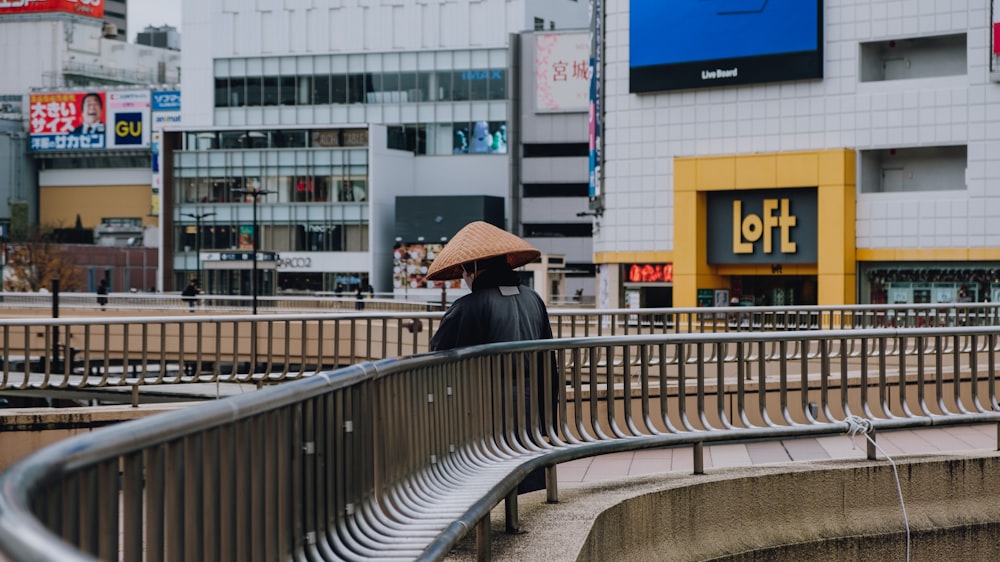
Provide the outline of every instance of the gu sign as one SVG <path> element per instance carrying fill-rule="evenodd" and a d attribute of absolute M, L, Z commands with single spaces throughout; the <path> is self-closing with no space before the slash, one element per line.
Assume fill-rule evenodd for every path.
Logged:
<path fill-rule="evenodd" d="M 714 264 L 766 263 L 772 264 L 789 263 L 815 263 L 817 259 L 817 198 L 815 189 L 789 189 L 719 192 L 707 193 L 708 227 L 708 262 Z"/>

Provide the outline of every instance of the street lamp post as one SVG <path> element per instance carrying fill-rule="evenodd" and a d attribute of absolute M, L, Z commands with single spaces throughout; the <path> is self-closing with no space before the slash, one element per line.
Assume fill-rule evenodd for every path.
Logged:
<path fill-rule="evenodd" d="M 200 254 L 201 244 L 201 220 L 208 217 L 216 215 L 216 212 L 206 212 L 204 213 L 180 213 L 184 216 L 192 218 L 196 221 L 195 243 L 197 266 L 197 277 L 200 283 L 202 283 L 202 263 Z"/>
<path fill-rule="evenodd" d="M 257 206 L 259 197 L 268 194 L 275 193 L 274 191 L 259 189 L 238 188 L 230 190 L 235 194 L 252 197 L 253 213 L 252 217 L 253 241 L 253 251 L 252 270 L 251 285 L 252 307 L 252 314 L 257 315 L 257 304 L 258 288 L 257 279 L 258 273 L 257 256 L 259 244 L 259 238 L 257 230 Z"/>

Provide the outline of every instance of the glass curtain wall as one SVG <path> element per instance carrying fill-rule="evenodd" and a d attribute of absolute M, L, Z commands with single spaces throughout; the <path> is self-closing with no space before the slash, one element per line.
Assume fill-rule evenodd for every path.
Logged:
<path fill-rule="evenodd" d="M 254 228 L 237 207 L 253 205 L 253 198 L 233 190 L 253 189 L 270 191 L 258 199 L 258 250 L 267 252 L 368 252 L 368 216 L 367 199 L 368 175 L 367 148 L 342 148 L 267 150 L 247 147 L 241 150 L 182 151 L 175 153 L 175 215 L 174 232 L 175 262 L 191 266 L 175 268 L 175 286 L 184 286 L 198 271 L 198 248 L 203 252 L 247 251 L 253 249 Z M 334 272 L 307 275 L 278 273 L 277 281 L 267 283 L 277 289 L 334 292 L 340 282 L 359 277 L 356 272 Z M 202 286 L 214 294 L 244 294 L 242 287 L 250 285 L 242 271 L 202 270 Z M 236 132 L 218 132 L 209 140 L 206 133 L 188 133 L 185 142 L 197 146 L 210 142 L 216 145 Z M 252 132 L 242 132 L 243 139 L 252 138 Z M 266 132 L 272 138 L 289 136 Z M 203 215 L 199 220 L 187 215 Z M 263 284 L 261 294 L 269 294 Z"/>

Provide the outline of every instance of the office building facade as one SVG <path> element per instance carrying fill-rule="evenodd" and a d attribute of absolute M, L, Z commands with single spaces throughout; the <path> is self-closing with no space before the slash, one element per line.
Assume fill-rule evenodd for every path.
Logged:
<path fill-rule="evenodd" d="M 530 1 L 491 0 L 480 2 L 448 2 L 352 4 L 330 1 L 265 10 L 239 5 L 204 6 L 187 0 L 184 5 L 182 127 L 167 129 L 170 163 L 165 165 L 171 209 L 164 219 L 167 276 L 177 287 L 198 271 L 205 271 L 209 290 L 244 294 L 249 283 L 243 258 L 255 239 L 274 261 L 263 266 L 262 292 L 334 292 L 338 285 L 370 284 L 377 293 L 400 290 L 393 282 L 394 210 L 396 197 L 477 195 L 504 198 L 508 229 L 520 224 L 512 204 L 511 139 L 516 138 L 510 100 L 516 96 L 512 74 L 511 34 L 538 28 L 586 27 L 590 7 L 574 0 Z M 242 189 L 261 190 L 256 202 L 240 193 Z M 269 32 L 295 28 L 296 33 Z"/>

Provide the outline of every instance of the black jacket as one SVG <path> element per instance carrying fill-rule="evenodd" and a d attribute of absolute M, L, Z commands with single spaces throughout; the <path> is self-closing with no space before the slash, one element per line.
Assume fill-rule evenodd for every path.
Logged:
<path fill-rule="evenodd" d="M 196 286 L 189 284 L 182 292 L 182 299 L 188 301 L 194 300 L 198 295 L 199 292 Z"/>
<path fill-rule="evenodd" d="M 472 292 L 460 298 L 447 310 L 430 342 L 430 350 L 435 351 L 480 344 L 511 341 L 552 339 L 552 332 L 545 304 L 535 291 L 518 283 L 516 274 L 509 269 L 485 270 L 473 283 Z"/>
<path fill-rule="evenodd" d="M 447 310 L 430 342 L 430 350 L 435 351 L 488 343 L 529 340 L 552 339 L 552 332 L 545 304 L 535 291 L 518 283 L 517 275 L 508 266 L 486 270 L 475 279 L 471 293 L 460 298 Z M 559 377 L 554 353 L 536 356 L 538 360 L 551 362 L 551 375 L 537 377 L 533 392 L 528 386 L 523 392 L 525 405 L 531 404 L 534 393 L 535 407 L 519 406 L 525 416 L 503 421 L 504 432 L 519 433 L 536 426 L 543 435 L 549 432 L 545 419 L 555 427 L 554 420 L 557 416 Z M 544 470 L 540 468 L 532 472 L 518 486 L 518 494 L 544 489 L 546 480 Z M 512 411 L 518 411 L 519 394 L 514 383 Z M 495 404 L 500 412 L 508 412 L 502 396 Z M 550 386 L 549 395 L 552 401 L 546 407 L 544 386 Z M 539 363 L 539 373 L 545 372 Z"/>

